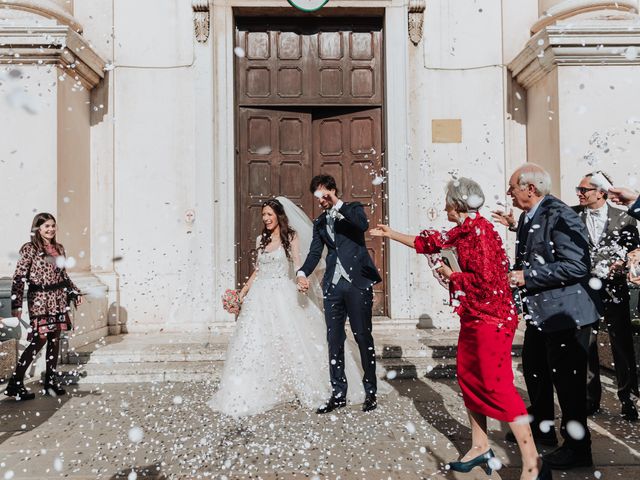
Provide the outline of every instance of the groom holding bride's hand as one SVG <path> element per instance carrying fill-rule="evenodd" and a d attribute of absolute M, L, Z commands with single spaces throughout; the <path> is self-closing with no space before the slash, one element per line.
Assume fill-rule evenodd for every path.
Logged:
<path fill-rule="evenodd" d="M 318 198 L 319 204 L 324 212 L 313 221 L 313 236 L 307 258 L 297 273 L 297 283 L 299 291 L 306 292 L 309 288 L 308 278 L 319 263 L 325 246 L 327 246 L 326 269 L 322 283 L 324 308 L 330 364 L 330 375 L 333 394 L 326 404 L 316 411 L 321 414 L 346 406 L 347 383 L 344 368 L 345 323 L 347 317 L 359 348 L 361 361 L 364 372 L 363 381 L 366 397 L 362 409 L 367 412 L 377 407 L 376 393 L 377 389 L 374 343 L 372 335 L 372 325 L 373 285 L 382 281 L 367 249 L 364 235 L 369 225 L 363 206 L 358 202 L 344 202 L 337 197 L 337 184 L 331 175 L 318 175 L 312 179 L 310 187 L 311 193 Z"/>

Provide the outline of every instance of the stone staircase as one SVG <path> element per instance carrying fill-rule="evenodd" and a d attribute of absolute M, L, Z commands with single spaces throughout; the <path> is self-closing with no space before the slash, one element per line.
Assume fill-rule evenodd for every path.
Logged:
<path fill-rule="evenodd" d="M 68 352 L 63 370 L 73 377 L 82 376 L 82 382 L 93 383 L 123 383 L 201 381 L 217 381 L 221 375 L 229 334 L 213 334 L 196 336 L 184 334 L 147 334 L 137 333 L 106 337 L 98 341 Z M 399 378 L 413 378 L 426 376 L 432 378 L 451 378 L 455 376 L 455 365 L 456 345 L 458 332 L 454 330 L 426 329 L 416 329 L 414 324 L 374 325 L 380 377 Z M 518 335 L 514 347 L 514 361 L 519 362 L 522 336 Z"/>

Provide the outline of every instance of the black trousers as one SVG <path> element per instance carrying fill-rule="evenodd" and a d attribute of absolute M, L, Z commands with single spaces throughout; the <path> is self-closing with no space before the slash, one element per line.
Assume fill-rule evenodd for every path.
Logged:
<path fill-rule="evenodd" d="M 562 414 L 561 433 L 566 445 L 585 450 L 590 448 L 590 435 L 587 427 L 586 404 L 586 379 L 589 341 L 592 329 L 592 325 L 553 332 L 542 332 L 536 327 L 528 325 L 526 329 L 523 350 L 523 365 L 524 375 L 531 404 L 528 410 L 533 417 L 532 429 L 539 429 L 540 422 L 544 420 L 554 421 L 554 386 L 556 391 Z M 566 428 L 569 421 L 578 422 L 584 429 L 585 434 L 583 438 L 572 438 Z"/>
<path fill-rule="evenodd" d="M 604 307 L 604 323 L 608 331 L 610 340 L 618 391 L 618 397 L 623 405 L 632 401 L 631 394 L 638 396 L 638 381 L 630 311 L 630 293 L 626 284 L 610 284 L 604 286 L 601 294 Z M 589 347 L 589 357 L 587 379 L 587 408 L 599 408 L 601 399 L 600 364 L 599 360 L 597 335 L 598 327 L 592 335 Z M 600 321 L 600 327 L 604 326 Z"/>
<path fill-rule="evenodd" d="M 346 398 L 347 390 L 347 381 L 345 373 L 344 350 L 344 344 L 346 339 L 345 328 L 346 319 L 349 318 L 349 323 L 359 350 L 362 367 L 364 372 L 363 383 L 366 394 L 375 394 L 377 390 L 376 365 L 374 342 L 372 335 L 372 316 L 373 294 L 372 289 L 362 290 L 355 287 L 349 282 L 341 278 L 336 285 L 331 285 L 325 295 L 324 304 L 330 367 L 330 378 L 334 395 L 338 398 Z"/>

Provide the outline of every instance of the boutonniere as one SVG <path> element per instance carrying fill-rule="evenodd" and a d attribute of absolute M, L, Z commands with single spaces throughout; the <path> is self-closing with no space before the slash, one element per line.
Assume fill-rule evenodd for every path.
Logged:
<path fill-rule="evenodd" d="M 344 216 L 337 210 L 333 208 L 328 211 L 328 215 L 333 219 L 337 221 L 337 220 L 341 220 L 344 219 Z"/>

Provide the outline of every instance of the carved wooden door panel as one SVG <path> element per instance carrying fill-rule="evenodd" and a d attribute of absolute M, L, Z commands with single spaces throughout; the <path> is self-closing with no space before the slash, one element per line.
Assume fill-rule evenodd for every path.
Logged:
<path fill-rule="evenodd" d="M 239 108 L 238 129 L 238 202 L 239 200 L 237 232 L 239 255 L 239 282 L 244 283 L 252 271 L 255 258 L 255 240 L 262 230 L 261 205 L 264 200 L 280 195 L 285 196 L 300 206 L 311 216 L 312 210 L 313 198 L 308 191 L 308 184 L 312 176 L 311 129 L 311 113 L 269 109 Z"/>
<path fill-rule="evenodd" d="M 315 114 L 313 121 L 313 174 L 326 173 L 332 175 L 336 180 L 343 201 L 359 201 L 364 205 L 372 228 L 384 219 L 383 203 L 384 185 L 374 185 L 376 176 L 384 176 L 383 164 L 382 120 L 381 107 L 366 109 L 346 109 L 326 108 Z M 366 239 L 370 254 L 384 281 L 374 287 L 374 315 L 384 315 L 386 311 L 386 299 L 384 245 L 382 239 L 367 235 Z M 319 214 L 319 207 L 314 203 L 314 216 Z"/>
<path fill-rule="evenodd" d="M 344 19 L 335 18 L 328 22 L 317 19 L 296 18 L 295 23 L 290 20 L 285 23 L 276 19 L 269 21 L 255 19 L 237 18 L 236 47 L 241 54 L 236 59 L 238 104 L 246 105 L 381 105 L 383 101 L 383 37 L 381 20 L 364 18 Z"/>

